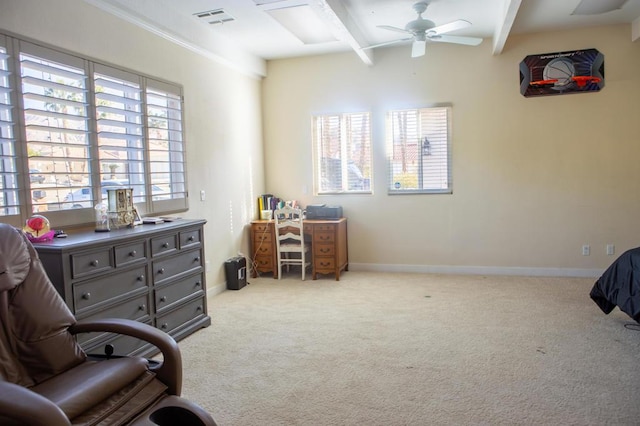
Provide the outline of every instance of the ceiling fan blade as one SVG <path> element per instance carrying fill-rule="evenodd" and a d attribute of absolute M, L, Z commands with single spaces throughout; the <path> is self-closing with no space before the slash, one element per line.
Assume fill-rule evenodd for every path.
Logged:
<path fill-rule="evenodd" d="M 457 20 L 452 22 L 445 24 L 437 26 L 427 30 L 428 34 L 434 34 L 438 35 L 466 28 L 472 25 L 471 22 L 464 20 Z"/>
<path fill-rule="evenodd" d="M 428 40 L 435 42 L 441 42 L 461 44 L 465 45 L 476 46 L 482 43 L 483 39 L 474 37 L 455 36 L 451 35 L 436 35 L 434 36 L 428 36 Z"/>
<path fill-rule="evenodd" d="M 412 45 L 412 49 L 411 56 L 412 58 L 419 57 L 424 55 L 426 50 L 426 41 L 416 40 L 415 40 Z"/>
<path fill-rule="evenodd" d="M 376 27 L 392 31 L 411 34 L 411 32 L 401 28 L 385 25 L 381 25 Z"/>
<path fill-rule="evenodd" d="M 414 39 L 411 37 L 407 38 L 399 39 L 391 41 L 390 41 L 364 47 L 361 48 L 361 50 L 364 50 L 394 44 L 396 43 L 408 41 Z"/>

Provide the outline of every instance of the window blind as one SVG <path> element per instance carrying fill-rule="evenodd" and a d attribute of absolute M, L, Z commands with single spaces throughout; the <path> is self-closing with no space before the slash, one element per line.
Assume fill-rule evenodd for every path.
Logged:
<path fill-rule="evenodd" d="M 449 126 L 450 107 L 426 108 L 390 111 L 387 116 L 387 137 L 389 168 L 389 193 L 451 193 L 451 188 Z"/>
<path fill-rule="evenodd" d="M 316 194 L 371 192 L 371 158 L 370 115 L 367 111 L 363 113 L 350 113 L 313 116 L 314 185 Z"/>
<path fill-rule="evenodd" d="M 5 38 L 0 35 L 0 216 L 6 217 L 17 216 L 20 212 L 18 185 L 18 177 L 15 159 L 15 142 L 14 129 L 15 125 L 14 120 L 15 109 L 12 101 L 10 81 L 11 73 L 9 69 L 9 55 Z"/>
<path fill-rule="evenodd" d="M 170 199 L 175 207 L 180 207 L 182 199 L 186 206 L 187 191 L 185 175 L 185 146 L 183 138 L 182 94 L 174 88 L 157 81 L 149 80 L 146 88 L 149 152 L 149 163 L 151 184 L 159 190 L 152 193 L 152 200 L 154 204 L 163 203 Z"/>
<path fill-rule="evenodd" d="M 71 208 L 76 201 L 66 196 L 91 187 L 91 173 L 90 166 L 87 89 L 87 73 L 85 61 L 79 58 L 46 49 L 27 43 L 20 43 L 20 59 L 22 104 L 30 183 L 32 194 L 32 212 Z M 93 205 L 93 197 L 89 197 L 88 204 Z M 42 197 L 42 192 L 46 192 L 47 197 Z"/>

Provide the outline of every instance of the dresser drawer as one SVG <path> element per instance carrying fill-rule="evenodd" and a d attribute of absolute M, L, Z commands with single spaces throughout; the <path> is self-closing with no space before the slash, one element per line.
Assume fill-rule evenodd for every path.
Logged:
<path fill-rule="evenodd" d="M 199 229 L 187 231 L 180 232 L 179 236 L 180 242 L 180 248 L 182 249 L 194 247 L 201 244 L 202 237 Z"/>
<path fill-rule="evenodd" d="M 148 287 L 146 273 L 146 267 L 143 266 L 126 272 L 117 273 L 82 283 L 74 283 L 73 288 L 74 307 L 76 314 L 81 314 L 85 311 L 92 308 L 97 305 L 103 304 L 114 298 L 118 297 L 122 298 L 136 291 L 146 291 Z"/>
<path fill-rule="evenodd" d="M 140 321 L 148 320 L 150 317 L 150 302 L 149 294 L 145 293 L 123 303 L 113 307 L 82 318 L 78 317 L 80 321 L 89 321 L 108 318 L 122 318 Z M 77 335 L 78 342 L 83 345 L 89 345 L 94 341 L 107 333 L 97 332 L 95 333 L 82 333 Z"/>
<path fill-rule="evenodd" d="M 262 244 L 255 247 L 254 254 L 256 256 L 271 256 L 273 252 L 272 245 L 270 244 Z"/>
<path fill-rule="evenodd" d="M 157 237 L 151 239 L 151 253 L 152 257 L 154 257 L 165 254 L 176 252 L 178 247 L 178 236 L 179 235 L 175 234 L 168 235 Z"/>
<path fill-rule="evenodd" d="M 105 247 L 100 249 L 88 252 L 71 254 L 72 278 L 79 278 L 108 271 L 114 268 L 113 259 L 111 255 L 112 251 L 111 247 Z"/>
<path fill-rule="evenodd" d="M 274 265 L 274 263 L 273 256 L 257 256 L 254 260 L 257 269 L 264 272 L 269 271 L 273 271 Z"/>
<path fill-rule="evenodd" d="M 197 271 L 202 268 L 202 258 L 200 250 L 194 250 L 179 254 L 168 259 L 153 262 L 153 283 L 156 285 L 171 279 L 176 276 L 183 275 Z"/>
<path fill-rule="evenodd" d="M 199 298 L 182 306 L 180 308 L 160 316 L 156 320 L 157 328 L 168 333 L 173 331 L 180 326 L 196 318 L 205 314 L 204 309 L 204 298 Z"/>
<path fill-rule="evenodd" d="M 147 257 L 146 252 L 146 245 L 144 241 L 139 241 L 134 243 L 129 244 L 115 247 L 115 261 L 116 267 L 121 267 L 146 260 Z"/>
<path fill-rule="evenodd" d="M 158 313 L 162 312 L 174 306 L 178 303 L 196 295 L 202 296 L 203 290 L 203 279 L 202 274 L 198 274 L 198 275 L 184 279 L 160 288 L 155 291 L 155 306 Z"/>
<path fill-rule="evenodd" d="M 105 347 L 107 344 L 113 346 L 114 351 L 112 355 L 119 356 L 134 356 L 141 353 L 145 353 L 152 348 L 152 345 L 144 340 L 129 336 L 111 333 L 104 333 L 97 336 L 97 339 L 92 339 L 83 345 L 86 353 L 93 355 L 105 355 Z"/>

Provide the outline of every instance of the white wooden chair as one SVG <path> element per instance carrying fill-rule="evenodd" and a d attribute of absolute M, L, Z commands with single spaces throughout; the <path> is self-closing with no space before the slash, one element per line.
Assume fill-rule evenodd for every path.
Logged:
<path fill-rule="evenodd" d="M 278 272 L 278 279 L 282 278 L 282 265 L 287 266 L 287 272 L 291 265 L 300 265 L 302 270 L 302 280 L 305 280 L 305 269 L 310 265 L 309 256 L 310 245 L 305 242 L 303 225 L 302 210 L 286 206 L 281 209 L 275 210 L 274 214 Z"/>

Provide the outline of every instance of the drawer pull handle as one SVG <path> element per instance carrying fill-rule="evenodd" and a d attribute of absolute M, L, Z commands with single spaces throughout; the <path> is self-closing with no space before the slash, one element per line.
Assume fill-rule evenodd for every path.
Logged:
<path fill-rule="evenodd" d="M 320 265 L 323 266 L 329 266 L 330 264 L 331 263 L 320 262 Z"/>
<path fill-rule="evenodd" d="M 200 287 L 201 286 L 201 282 L 199 281 L 198 280 L 195 284 L 196 287 Z"/>
<path fill-rule="evenodd" d="M 168 324 L 167 323 L 163 323 L 161 326 L 162 329 L 166 329 L 168 328 Z"/>
<path fill-rule="evenodd" d="M 141 275 L 137 277 L 137 280 L 141 282 L 144 281 L 145 277 L 144 275 Z"/>
<path fill-rule="evenodd" d="M 158 271 L 158 274 L 164 274 L 165 270 L 164 268 L 160 268 Z"/>
<path fill-rule="evenodd" d="M 329 253 L 330 250 L 325 248 L 326 249 L 320 249 L 320 252 L 324 254 Z"/>
<path fill-rule="evenodd" d="M 169 247 L 169 243 L 166 242 L 162 244 L 162 248 L 167 248 Z"/>
<path fill-rule="evenodd" d="M 166 296 L 162 296 L 160 299 L 161 302 L 166 302 L 167 299 Z"/>
<path fill-rule="evenodd" d="M 192 242 L 192 240 L 193 242 L 195 238 L 194 237 L 194 236 L 189 236 L 188 239 L 188 241 Z"/>
<path fill-rule="evenodd" d="M 135 257 L 137 253 L 137 251 L 136 250 L 132 250 L 129 254 L 130 257 Z"/>
<path fill-rule="evenodd" d="M 202 311 L 203 310 L 202 306 L 199 306 L 195 309 L 198 311 Z"/>
<path fill-rule="evenodd" d="M 194 262 L 199 262 L 200 261 L 200 257 L 198 256 L 194 258 Z"/>
<path fill-rule="evenodd" d="M 90 265 L 94 267 L 97 267 L 99 265 L 99 261 L 98 260 L 94 260 L 90 262 Z"/>
<path fill-rule="evenodd" d="M 141 311 L 145 311 L 146 310 L 146 306 L 147 305 L 143 304 L 139 306 L 139 310 Z"/>
<path fill-rule="evenodd" d="M 89 291 L 88 293 L 84 293 L 82 296 L 82 299 L 87 300 L 89 300 L 91 298 L 91 294 Z"/>

